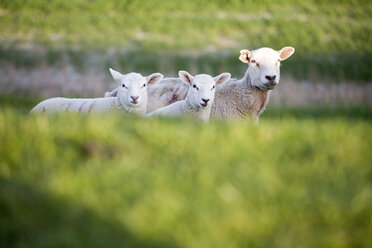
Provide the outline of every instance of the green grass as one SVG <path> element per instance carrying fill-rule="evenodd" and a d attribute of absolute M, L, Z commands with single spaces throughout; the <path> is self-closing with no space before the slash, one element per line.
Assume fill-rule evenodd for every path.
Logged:
<path fill-rule="evenodd" d="M 125 66 L 131 65 L 137 71 L 155 70 L 165 64 L 168 72 L 195 67 L 201 72 L 205 70 L 216 71 L 221 58 L 227 60 L 222 64 L 225 71 L 236 71 L 238 53 L 241 48 L 251 49 L 267 46 L 279 49 L 284 46 L 289 45 L 296 47 L 296 53 L 286 64 L 289 73 L 301 79 L 306 78 L 368 81 L 372 79 L 371 65 L 372 46 L 372 2 L 363 0 L 335 1 L 296 1 L 292 0 L 270 1 L 200 1 L 169 1 L 165 0 L 149 1 L 94 0 L 88 1 L 3 0 L 0 4 L 0 61 L 14 63 L 18 66 L 28 66 L 38 64 L 38 56 L 45 64 L 63 63 L 66 55 L 78 66 L 84 63 L 86 68 L 90 68 L 88 54 L 98 54 L 101 58 L 99 66 L 104 67 L 107 60 L 111 60 L 110 51 L 114 51 L 114 60 Z M 139 59 L 143 60 L 143 54 L 149 58 L 148 64 L 136 63 Z M 46 49 L 46 53 L 40 52 L 40 48 Z M 201 62 L 195 64 L 195 59 Z M 137 65 L 132 64 L 133 59 Z"/>
<path fill-rule="evenodd" d="M 269 106 L 260 117 L 262 119 L 274 119 L 285 120 L 289 118 L 303 120 L 333 120 L 346 119 L 351 121 L 354 120 L 359 120 L 372 121 L 372 111 L 371 107 L 367 106 L 352 106 L 344 107 L 340 106 L 336 107 L 332 106 L 304 107 L 285 107 Z"/>
<path fill-rule="evenodd" d="M 36 102 L 32 99 L 0 97 L 0 247 L 235 247 L 367 247 L 372 241 L 370 233 L 372 220 L 372 142 L 371 109 L 360 108 L 359 115 L 346 111 L 325 109 L 317 113 L 315 109 L 295 110 L 269 109 L 263 114 L 259 126 L 243 121 L 226 123 L 212 121 L 209 125 L 190 120 L 147 119 L 126 115 L 50 115 L 28 116 L 27 111 Z"/>

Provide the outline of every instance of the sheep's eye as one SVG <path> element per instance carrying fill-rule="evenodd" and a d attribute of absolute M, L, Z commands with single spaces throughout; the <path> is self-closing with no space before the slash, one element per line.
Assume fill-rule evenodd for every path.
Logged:
<path fill-rule="evenodd" d="M 122 84 L 123 89 L 124 88 L 127 88 L 125 84 Z"/>
<path fill-rule="evenodd" d="M 193 88 L 196 88 L 194 89 L 199 90 L 199 88 L 194 84 L 193 83 Z"/>
<path fill-rule="evenodd" d="M 143 84 L 143 87 L 146 87 L 146 84 Z"/>
<path fill-rule="evenodd" d="M 216 86 L 214 85 L 211 90 L 215 89 Z"/>

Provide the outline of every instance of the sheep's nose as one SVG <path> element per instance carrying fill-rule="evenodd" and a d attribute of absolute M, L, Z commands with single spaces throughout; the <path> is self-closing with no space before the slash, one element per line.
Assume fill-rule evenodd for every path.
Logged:
<path fill-rule="evenodd" d="M 276 77 L 276 75 L 272 75 L 272 76 L 267 75 L 264 77 L 270 81 L 274 81 Z"/>
<path fill-rule="evenodd" d="M 211 99 L 206 99 L 202 98 L 203 103 L 201 105 L 202 107 L 206 107 L 208 105 L 208 101 Z"/>
<path fill-rule="evenodd" d="M 137 104 L 138 101 L 137 101 L 139 98 L 139 96 L 131 96 L 132 100 L 133 105 L 134 104 Z"/>

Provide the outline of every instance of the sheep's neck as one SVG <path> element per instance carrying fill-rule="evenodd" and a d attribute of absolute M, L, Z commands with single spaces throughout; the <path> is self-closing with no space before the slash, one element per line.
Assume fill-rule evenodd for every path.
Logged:
<path fill-rule="evenodd" d="M 225 85 L 217 89 L 216 93 L 215 102 L 212 108 L 212 112 L 211 116 L 215 118 L 226 119 L 246 118 L 250 118 L 256 120 L 259 115 L 264 109 L 267 103 L 269 96 L 270 92 L 262 91 L 257 89 L 251 85 L 249 76 L 247 74 L 245 77 L 239 80 L 233 80 L 229 82 Z"/>
<path fill-rule="evenodd" d="M 259 116 L 265 109 L 270 97 L 271 91 L 271 90 L 264 91 L 252 86 L 251 81 L 249 74 L 247 69 L 247 71 L 243 79 L 242 85 L 244 90 L 250 95 L 250 101 L 245 101 L 246 104 L 248 104 L 245 109 L 251 117 L 257 119 Z"/>

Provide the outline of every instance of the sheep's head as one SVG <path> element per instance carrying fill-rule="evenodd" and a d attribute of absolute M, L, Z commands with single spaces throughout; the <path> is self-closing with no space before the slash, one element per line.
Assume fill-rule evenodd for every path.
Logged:
<path fill-rule="evenodd" d="M 179 76 L 183 82 L 190 85 L 189 91 L 187 96 L 190 101 L 191 105 L 196 108 L 204 108 L 213 104 L 215 95 L 216 86 L 224 83 L 230 79 L 231 75 L 230 73 L 223 73 L 215 77 L 214 78 L 208 75 L 204 74 L 199 74 L 194 77 L 189 73 L 185 71 L 179 71 Z"/>
<path fill-rule="evenodd" d="M 118 92 L 117 94 L 122 105 L 135 108 L 145 105 L 146 107 L 148 98 L 147 89 L 147 85 L 156 83 L 160 81 L 163 77 L 163 75 L 159 73 L 154 73 L 146 77 L 142 76 L 141 74 L 135 73 L 130 73 L 124 75 L 110 68 L 110 72 L 113 78 L 119 83 Z"/>
<path fill-rule="evenodd" d="M 279 83 L 280 75 L 280 62 L 290 57 L 294 53 L 295 49 L 292 47 L 285 47 L 278 51 L 273 49 L 264 47 L 256 50 L 251 51 L 245 50 L 241 50 L 239 59 L 244 63 L 248 63 L 248 72 L 252 85 L 261 90 L 271 90 Z"/>

